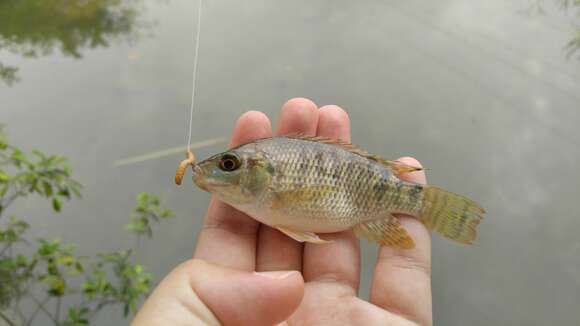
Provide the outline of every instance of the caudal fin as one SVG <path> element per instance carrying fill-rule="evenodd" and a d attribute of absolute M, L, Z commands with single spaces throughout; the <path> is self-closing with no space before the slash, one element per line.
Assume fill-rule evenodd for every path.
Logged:
<path fill-rule="evenodd" d="M 423 207 L 419 216 L 422 222 L 429 228 L 438 232 L 447 238 L 462 244 L 470 244 L 476 239 L 476 227 L 480 222 L 485 212 L 477 203 L 463 196 L 432 186 L 427 186 L 424 188 L 425 194 L 423 201 Z"/>

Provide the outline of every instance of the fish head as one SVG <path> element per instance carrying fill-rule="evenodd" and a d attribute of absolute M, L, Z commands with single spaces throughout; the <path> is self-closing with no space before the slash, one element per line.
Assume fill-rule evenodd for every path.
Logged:
<path fill-rule="evenodd" d="M 251 146 L 243 146 L 213 156 L 196 164 L 194 171 L 193 181 L 201 189 L 211 193 L 223 201 L 233 205 L 254 203 L 260 196 L 267 189 L 271 182 L 274 172 L 274 168 L 267 158 L 261 153 L 257 151 Z"/>

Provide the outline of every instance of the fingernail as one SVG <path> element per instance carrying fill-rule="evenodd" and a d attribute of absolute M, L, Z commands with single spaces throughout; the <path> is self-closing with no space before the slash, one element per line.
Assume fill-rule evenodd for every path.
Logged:
<path fill-rule="evenodd" d="M 267 272 L 254 272 L 254 274 L 259 276 L 266 277 L 272 279 L 279 279 L 277 280 L 285 279 L 294 275 L 299 274 L 299 272 L 297 271 L 269 271 Z"/>

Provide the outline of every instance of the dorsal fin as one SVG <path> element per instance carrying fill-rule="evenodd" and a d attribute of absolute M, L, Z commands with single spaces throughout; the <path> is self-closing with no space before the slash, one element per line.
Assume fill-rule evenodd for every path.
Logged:
<path fill-rule="evenodd" d="M 376 162 L 388 168 L 397 176 L 404 173 L 419 171 L 424 170 L 421 168 L 408 165 L 399 161 L 387 160 L 377 155 L 371 154 L 363 150 L 358 146 L 348 142 L 338 139 L 334 139 L 318 136 L 310 136 L 302 134 L 290 134 L 283 137 L 316 142 L 338 146 L 354 154 L 359 155 Z"/>
<path fill-rule="evenodd" d="M 317 136 L 311 136 L 299 133 L 291 134 L 283 136 L 284 137 L 295 139 L 310 141 L 339 146 L 340 147 L 353 153 L 366 157 L 372 155 L 360 149 L 357 145 L 338 139 L 333 139 L 325 137 Z"/>
<path fill-rule="evenodd" d="M 369 158 L 374 160 L 383 165 L 389 168 L 397 177 L 401 174 L 419 171 L 423 171 L 423 168 L 408 165 L 399 161 L 386 160 L 377 156 L 373 156 L 372 159 L 370 156 Z"/>

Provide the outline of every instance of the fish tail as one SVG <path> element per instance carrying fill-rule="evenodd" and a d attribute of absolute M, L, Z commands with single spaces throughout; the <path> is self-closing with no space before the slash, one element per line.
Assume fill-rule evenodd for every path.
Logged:
<path fill-rule="evenodd" d="M 436 231 L 445 237 L 459 243 L 466 244 L 472 244 L 476 237 L 476 227 L 480 222 L 485 212 L 477 203 L 463 196 L 432 186 L 425 186 L 423 189 L 424 193 L 422 207 L 418 215 L 420 219 L 428 228 Z"/>

